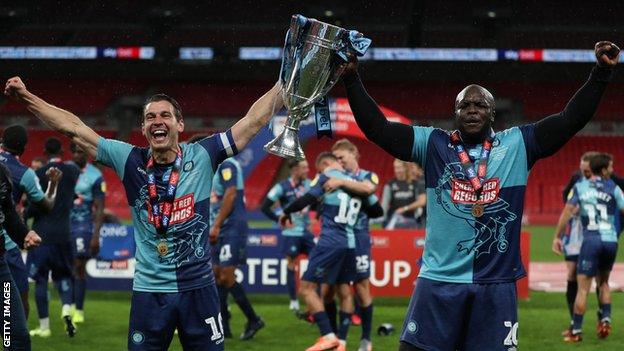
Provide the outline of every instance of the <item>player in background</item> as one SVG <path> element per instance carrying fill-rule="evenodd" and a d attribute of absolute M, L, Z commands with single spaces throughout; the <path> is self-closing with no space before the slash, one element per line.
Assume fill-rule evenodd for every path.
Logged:
<path fill-rule="evenodd" d="M 583 241 L 578 258 L 577 273 L 578 290 L 574 305 L 572 321 L 572 331 L 564 337 L 564 341 L 573 343 L 582 341 L 582 325 L 589 291 L 594 277 L 600 290 L 599 298 L 601 317 L 597 326 L 597 336 L 604 339 L 609 335 L 611 328 L 611 296 L 609 286 L 609 276 L 616 258 L 618 245 L 615 219 L 619 213 L 624 213 L 624 195 L 621 190 L 610 178 L 613 168 L 613 160 L 610 154 L 601 153 L 592 157 L 589 162 L 592 177 L 577 182 L 572 189 L 564 214 L 564 220 L 570 220 L 578 206 L 583 230 Z"/>
<path fill-rule="evenodd" d="M 12 200 L 17 205 L 24 194 L 30 204 L 37 207 L 44 212 L 50 212 L 55 204 L 56 191 L 61 175 L 57 168 L 51 168 L 49 176 L 52 182 L 44 194 L 35 172 L 20 162 L 19 158 L 23 153 L 28 142 L 27 130 L 22 125 L 11 125 L 4 130 L 2 138 L 2 145 L 0 149 L 0 161 L 9 171 L 12 183 Z M 10 271 L 19 291 L 24 308 L 25 315 L 27 320 L 29 314 L 28 289 L 28 271 L 22 258 L 21 251 L 15 242 L 5 235 L 5 257 Z"/>
<path fill-rule="evenodd" d="M 0 277 L 3 289 L 3 306 L 2 321 L 4 330 L 3 339 L 3 350 L 31 351 L 30 339 L 27 327 L 27 323 L 19 292 L 5 259 L 5 248 L 4 241 L 9 237 L 22 248 L 29 249 L 40 245 L 41 239 L 36 232 L 28 230 L 17 212 L 13 197 L 13 186 L 8 168 L 0 163 L 0 227 L 2 231 L 0 235 Z"/>
<path fill-rule="evenodd" d="M 564 255 L 566 265 L 567 273 L 566 302 L 567 301 L 570 318 L 571 320 L 573 316 L 573 309 L 578 287 L 576 279 L 576 270 L 578 255 L 580 251 L 583 238 L 583 230 L 581 221 L 578 215 L 578 209 L 576 207 L 570 220 L 566 222 L 567 211 L 565 206 L 561 213 L 556 227 L 552 245 L 552 251 L 558 255 Z M 591 177 L 591 170 L 589 166 L 589 160 L 599 152 L 589 151 L 583 154 L 580 161 L 579 168 L 571 178 L 576 182 L 567 188 L 565 196 L 566 204 L 570 192 L 575 183 Z M 572 329 L 572 323 L 568 328 L 562 332 L 562 336 L 568 335 Z M 597 289 L 597 298 L 599 295 L 599 286 Z"/>
<path fill-rule="evenodd" d="M 235 270 L 240 265 L 246 265 L 246 248 L 248 232 L 247 217 L 244 194 L 244 179 L 242 169 L 235 157 L 231 157 L 223 161 L 214 176 L 212 186 L 213 194 L 210 205 L 211 219 L 210 240 L 214 263 L 214 268 L 222 311 L 224 333 L 226 337 L 231 337 L 230 324 L 230 315 L 228 305 L 228 295 L 231 293 L 235 301 L 247 319 L 245 329 L 239 338 L 243 340 L 250 340 L 265 325 L 264 321 L 256 314 L 241 284 L 236 281 Z"/>
<path fill-rule="evenodd" d="M 370 262 L 372 258 L 371 253 L 371 239 L 369 229 L 369 218 L 365 211 L 360 211 L 354 228 L 355 246 L 356 272 L 354 282 L 355 298 L 355 312 L 352 317 L 359 317 L 362 329 L 360 344 L 358 351 L 368 351 L 372 350 L 371 334 L 373 313 L 373 301 L 370 291 Z M 331 149 L 332 153 L 337 159 L 342 167 L 356 182 L 339 178 L 331 178 L 324 183 L 324 191 L 330 192 L 337 188 L 362 197 L 367 197 L 374 194 L 379 183 L 379 177 L 373 172 L 360 168 L 358 162 L 360 154 L 356 146 L 347 139 L 342 139 L 335 142 Z M 330 290 L 325 296 L 325 309 L 332 324 L 336 326 L 336 306 L 333 294 Z M 339 324 L 345 323 L 344 318 L 339 318 Z"/>
<path fill-rule="evenodd" d="M 421 177 L 416 181 L 413 169 L 417 164 L 395 159 L 393 163 L 393 168 L 395 177 L 387 182 L 383 187 L 382 200 L 385 216 L 383 224 L 386 229 L 405 228 L 414 228 L 421 227 L 418 220 L 423 214 L 423 208 L 426 204 L 425 184 Z"/>
<path fill-rule="evenodd" d="M 407 313 L 401 336 L 400 351 L 447 349 L 507 350 L 517 348 L 518 332 L 516 281 L 526 275 L 520 257 L 520 234 L 525 192 L 529 171 L 538 160 L 552 155 L 585 126 L 594 114 L 619 59 L 619 48 L 611 42 L 602 41 L 595 44 L 596 64 L 587 81 L 570 100 L 562 111 L 536 122 L 495 133 L 492 128 L 495 116 L 495 100 L 491 93 L 481 86 L 469 85 L 457 95 L 454 106 L 456 130 L 452 132 L 439 129 L 389 122 L 365 89 L 357 74 L 357 60 L 354 56 L 343 77 L 349 102 L 357 124 L 367 138 L 396 158 L 420 163 L 425 171 L 427 202 L 426 238 L 421 270 Z"/>
<path fill-rule="evenodd" d="M 73 114 L 50 104 L 28 91 L 19 76 L 8 79 L 5 88 L 5 94 L 26 105 L 30 112 L 52 128 L 68 136 L 95 160 L 113 168 L 123 181 L 132 215 L 137 246 L 135 271 L 128 337 L 128 350 L 167 349 L 177 327 L 182 348 L 219 351 L 224 348 L 218 297 L 210 258 L 208 242 L 209 199 L 214 172 L 224 159 L 234 155 L 248 143 L 269 121 L 275 110 L 283 107 L 279 83 L 253 104 L 245 116 L 225 132 L 216 134 L 193 144 L 179 143 L 179 134 L 184 131 L 184 121 L 179 103 L 167 95 L 157 94 L 146 100 L 141 118 L 141 130 L 149 144 L 149 148 L 139 148 L 126 143 L 101 137 Z"/>
<path fill-rule="evenodd" d="M 73 293 L 72 282 L 73 278 L 72 269 L 73 257 L 71 247 L 70 232 L 70 212 L 73 206 L 74 192 L 80 171 L 76 166 L 64 163 L 62 159 L 63 152 L 60 140 L 54 137 L 50 137 L 45 141 L 44 152 L 49 162 L 36 172 L 41 185 L 45 189 L 49 186 L 48 169 L 57 168 L 63 173 L 58 186 L 55 204 L 51 212 L 44 213 L 34 210 L 33 230 L 40 234 L 42 241 L 41 245 L 28 253 L 26 265 L 31 279 L 35 280 L 35 298 L 39 319 L 39 327 L 30 331 L 31 336 L 47 337 L 51 334 L 49 320 L 48 282 L 50 271 L 52 274 L 52 279 L 59 293 L 62 302 L 61 317 L 64 321 L 66 333 L 72 338 L 75 333 L 75 327 L 71 315 L 71 305 L 73 301 Z"/>
<path fill-rule="evenodd" d="M 346 339 L 353 309 L 353 302 L 350 284 L 354 281 L 356 272 L 355 251 L 356 242 L 354 231 L 360 209 L 367 211 L 371 217 L 378 217 L 384 214 L 374 195 L 363 199 L 351 195 L 338 186 L 327 192 L 324 188 L 325 183 L 331 178 L 355 181 L 345 172 L 335 156 L 328 152 L 322 152 L 317 158 L 316 167 L 320 174 L 312 181 L 310 190 L 285 208 L 280 219 L 280 226 L 288 228 L 293 226 L 290 215 L 318 202 L 321 222 L 321 234 L 317 244 L 310 253 L 308 267 L 302 278 L 300 289 L 300 293 L 313 316 L 321 335 L 317 342 L 305 351 L 329 350 L 335 348 L 339 351 L 346 350 Z M 321 298 L 317 292 L 319 284 L 338 285 L 337 292 L 340 299 L 340 322 L 337 335 L 333 332 Z"/>
<path fill-rule="evenodd" d="M 40 168 L 44 166 L 47 162 L 46 158 L 42 156 L 38 156 L 32 159 L 30 167 L 33 171 L 37 171 Z"/>
<path fill-rule="evenodd" d="M 86 291 L 86 263 L 89 258 L 96 256 L 99 251 L 99 235 L 103 220 L 103 214 L 106 186 L 101 171 L 88 161 L 87 154 L 72 141 L 70 148 L 72 155 L 72 163 L 81 170 L 75 189 L 74 203 L 70 214 L 71 222 L 71 234 L 74 275 L 74 312 L 71 319 L 75 323 L 84 323 L 84 306 Z"/>
<path fill-rule="evenodd" d="M 301 254 L 308 254 L 314 246 L 314 235 L 309 231 L 310 221 L 309 208 L 304 208 L 302 211 L 292 214 L 291 219 L 293 224 L 293 228 L 286 228 L 281 231 L 281 249 L 287 260 L 287 274 L 286 278 L 289 297 L 290 298 L 289 309 L 293 311 L 299 311 L 300 307 L 297 296 L 295 270 L 296 258 Z M 275 222 L 279 222 L 279 213 L 274 212 L 272 208 L 277 204 L 283 208 L 300 197 L 308 191 L 310 187 L 310 181 L 308 178 L 309 168 L 307 160 L 288 160 L 287 163 L 290 174 L 288 178 L 281 181 L 273 186 L 268 193 L 262 204 L 261 209 L 266 216 Z"/>

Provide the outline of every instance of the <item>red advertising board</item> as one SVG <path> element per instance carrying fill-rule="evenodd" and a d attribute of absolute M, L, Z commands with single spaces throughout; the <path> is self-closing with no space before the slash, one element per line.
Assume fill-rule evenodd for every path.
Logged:
<path fill-rule="evenodd" d="M 372 292 L 374 296 L 402 296 L 407 297 L 411 296 L 420 267 L 419 263 L 424 249 L 424 230 L 371 230 L 372 244 L 371 279 Z M 521 257 L 528 273 L 529 259 L 530 237 L 529 233 L 523 232 L 521 236 Z M 528 276 L 518 281 L 518 292 L 519 298 L 525 299 L 529 298 Z"/>

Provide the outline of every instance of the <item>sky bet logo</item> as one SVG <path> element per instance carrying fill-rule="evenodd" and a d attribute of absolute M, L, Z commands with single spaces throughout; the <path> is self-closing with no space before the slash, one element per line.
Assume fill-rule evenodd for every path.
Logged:
<path fill-rule="evenodd" d="M 277 235 L 272 235 L 268 234 L 266 235 L 249 235 L 248 238 L 248 245 L 253 246 L 265 246 L 276 247 L 278 244 L 278 239 Z"/>

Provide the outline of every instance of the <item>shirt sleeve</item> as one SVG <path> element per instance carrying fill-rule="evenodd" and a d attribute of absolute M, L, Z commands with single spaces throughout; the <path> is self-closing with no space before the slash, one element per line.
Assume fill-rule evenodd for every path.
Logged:
<path fill-rule="evenodd" d="M 97 199 L 101 199 L 105 197 L 106 187 L 106 185 L 103 179 L 101 176 L 97 178 L 92 186 L 92 194 L 93 198 Z"/>
<path fill-rule="evenodd" d="M 614 193 L 617 206 L 620 210 L 624 209 L 624 195 L 620 187 L 618 186 L 616 186 Z"/>
<path fill-rule="evenodd" d="M 126 162 L 130 153 L 134 147 L 127 143 L 112 139 L 100 138 L 98 142 L 96 160 L 110 167 L 112 167 L 122 180 L 124 179 L 124 175 Z"/>
<path fill-rule="evenodd" d="M 371 182 L 375 187 L 375 192 L 379 184 L 379 179 L 378 175 L 374 172 L 373 173 L 372 171 L 368 173 L 364 179 L 365 179 Z"/>
<path fill-rule="evenodd" d="M 219 168 L 219 177 L 224 189 L 231 187 L 237 187 L 237 177 L 238 173 L 237 169 L 233 164 L 229 162 L 224 162 Z"/>
<path fill-rule="evenodd" d="M 33 170 L 29 168 L 24 174 L 20 182 L 20 186 L 24 192 L 27 196 L 28 200 L 34 203 L 41 201 L 45 196 L 38 179 L 37 176 Z"/>
<path fill-rule="evenodd" d="M 527 124 L 519 127 L 522 135 L 526 152 L 527 160 L 527 166 L 530 171 L 533 166 L 539 159 L 543 157 L 543 153 L 537 140 L 535 132 L 535 124 Z"/>
<path fill-rule="evenodd" d="M 314 178 L 310 184 L 310 190 L 307 192 L 317 198 L 319 198 L 324 194 L 324 190 L 323 185 L 329 178 L 324 174 L 319 174 Z"/>
<path fill-rule="evenodd" d="M 282 184 L 277 183 L 279 184 L 275 184 L 270 190 L 267 196 L 267 198 L 274 202 L 278 201 L 282 195 L 283 193 L 283 189 L 281 185 Z"/>
<path fill-rule="evenodd" d="M 573 205 L 575 206 L 579 204 L 579 201 L 577 188 L 575 185 L 569 193 L 568 196 L 567 204 Z"/>
<path fill-rule="evenodd" d="M 210 157 L 213 169 L 216 169 L 224 160 L 237 154 L 238 151 L 234 142 L 231 130 L 229 128 L 227 131 L 209 136 L 197 142 L 200 145 L 207 151 Z"/>
<path fill-rule="evenodd" d="M 434 129 L 435 128 L 429 127 L 413 126 L 414 139 L 412 149 L 412 160 L 424 166 L 426 163 L 426 157 L 428 141 L 430 136 Z"/>

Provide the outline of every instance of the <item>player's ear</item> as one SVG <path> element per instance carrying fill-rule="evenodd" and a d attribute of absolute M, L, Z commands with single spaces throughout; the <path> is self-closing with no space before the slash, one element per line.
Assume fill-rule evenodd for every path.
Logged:
<path fill-rule="evenodd" d="M 178 122 L 178 124 L 177 128 L 179 133 L 182 133 L 184 130 L 184 119 L 182 118 L 180 118 Z"/>

